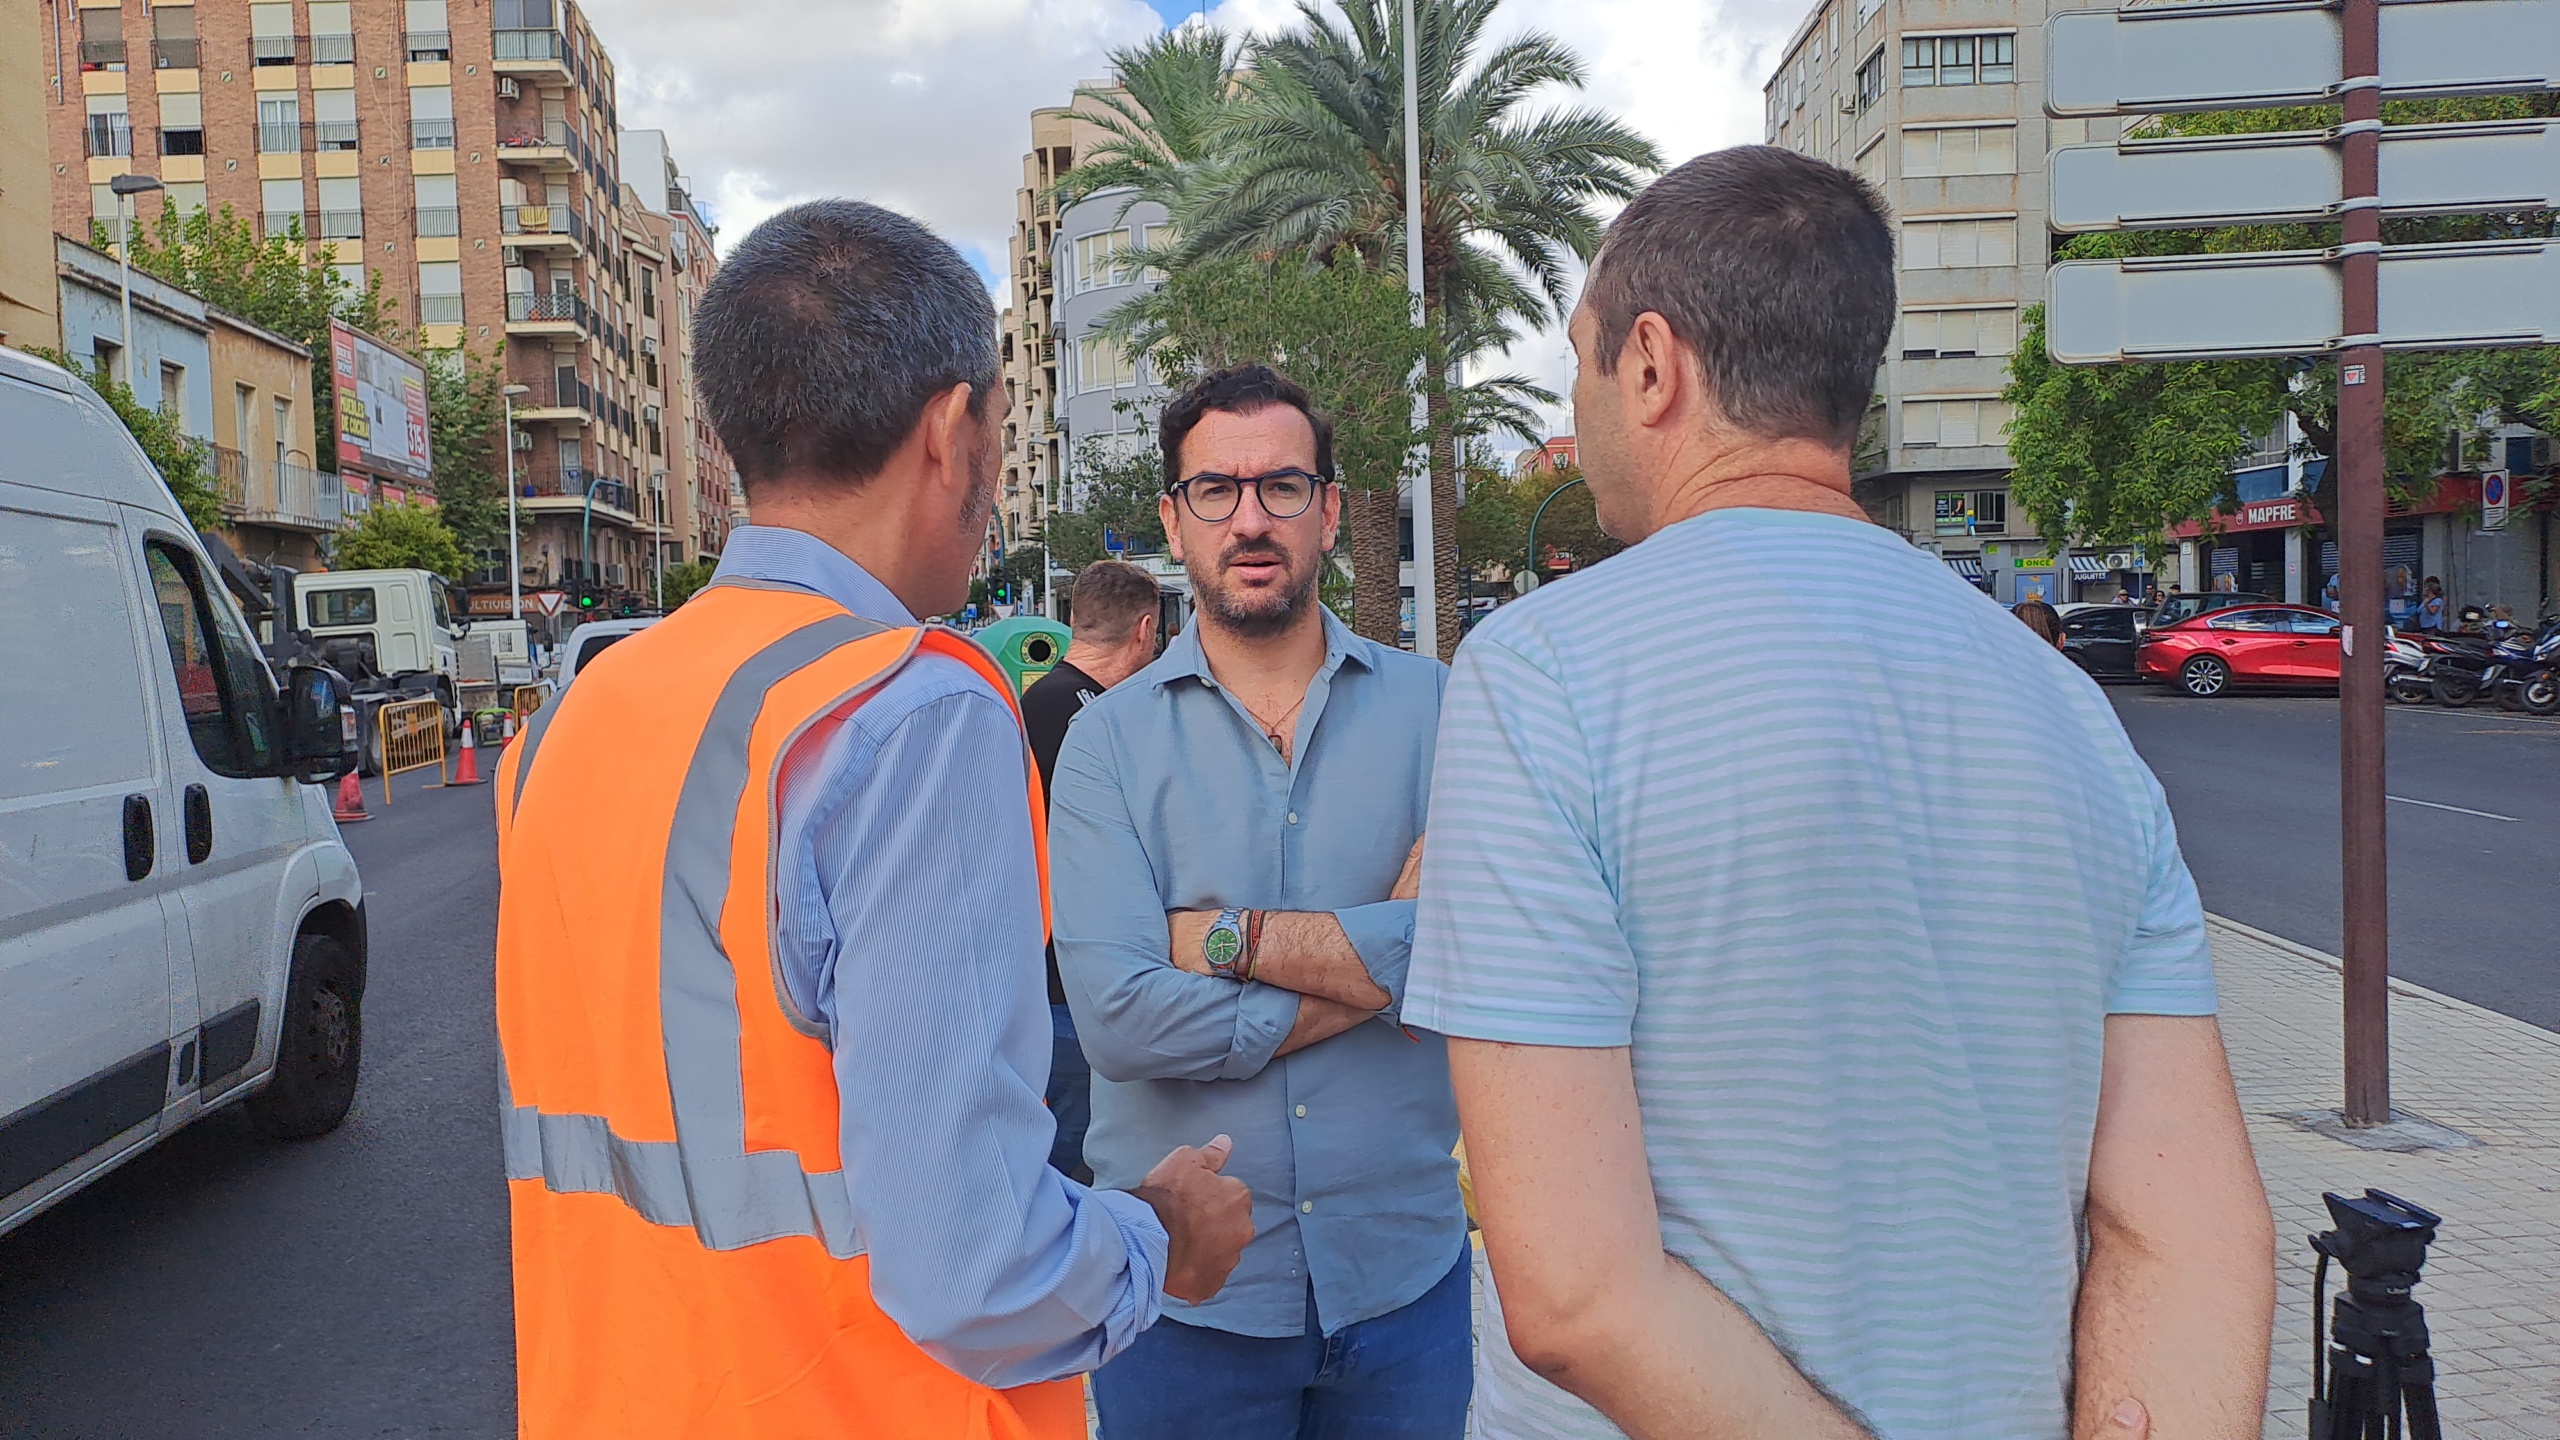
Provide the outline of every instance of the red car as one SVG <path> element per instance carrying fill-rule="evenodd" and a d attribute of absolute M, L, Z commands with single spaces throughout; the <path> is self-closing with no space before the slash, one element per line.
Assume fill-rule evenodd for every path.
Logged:
<path fill-rule="evenodd" d="M 2340 619 L 2324 610 L 2292 605 L 2262 605 L 2221 610 L 2147 630 L 2139 657 L 2139 673 L 2144 679 L 2173 685 L 2192 697 L 2214 697 L 2240 685 L 2336 687 L 2340 676 Z"/>

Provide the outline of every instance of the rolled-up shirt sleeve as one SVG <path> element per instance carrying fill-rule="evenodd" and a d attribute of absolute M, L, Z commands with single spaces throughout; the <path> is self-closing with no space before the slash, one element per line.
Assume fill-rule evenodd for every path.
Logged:
<path fill-rule="evenodd" d="M 1158 1318 L 1167 1240 L 1151 1208 L 1132 1195 L 1080 1187 L 1047 1165 L 1054 1127 L 1043 1100 L 1050 1049 L 1038 895 L 1020 732 L 1004 702 L 972 677 L 903 705 L 886 693 L 851 714 L 801 785 L 815 797 L 786 811 L 784 865 L 804 864 L 815 895 L 786 888 L 779 911 L 787 955 L 785 984 L 831 1028 L 847 1189 L 878 1304 L 927 1353 L 966 1378 L 1004 1388 L 1093 1370 Z"/>
<path fill-rule="evenodd" d="M 1415 929 L 1417 902 L 1410 900 L 1388 900 L 1332 912 L 1372 980 L 1391 997 L 1386 1013 L 1392 1016 L 1402 1006 Z"/>
<path fill-rule="evenodd" d="M 1087 723 L 1071 725 L 1055 766 L 1049 833 L 1054 936 L 1060 972 L 1084 1054 L 1094 1071 L 1115 1082 L 1155 1079 L 1248 1079 L 1267 1066 L 1297 1019 L 1298 996 L 1284 989 L 1190 973 L 1172 965 L 1160 886 L 1121 791 L 1107 726 Z"/>

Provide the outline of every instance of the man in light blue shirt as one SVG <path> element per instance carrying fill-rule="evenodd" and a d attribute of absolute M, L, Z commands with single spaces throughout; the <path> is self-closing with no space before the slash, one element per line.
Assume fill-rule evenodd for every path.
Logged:
<path fill-rule="evenodd" d="M 1478 1418 L 1489 1438 L 1729 1435 L 1930 1440 L 2257 1435 L 2273 1306 L 2273 1232 L 2219 1041 L 2202 914 L 2163 797 L 2092 682 L 1929 554 L 1870 522 L 1850 495 L 1850 458 L 1895 313 L 1893 241 L 1879 201 L 1856 177 L 1787 150 L 1750 146 L 1700 157 L 1659 180 L 1614 221 L 1573 321 L 1577 443 L 1603 527 L 1633 548 L 1495 613 L 1462 648 L 1449 686 L 1406 1022 L 1448 1035 L 1479 1213 L 1510 1343 L 1493 1336 Z"/>
<path fill-rule="evenodd" d="M 1095 1077 L 1086 1158 L 1105 1187 L 1134 1180 L 1174 1134 L 1233 1134 L 1232 1173 L 1252 1186 L 1257 1234 L 1223 1292 L 1205 1305 L 1178 1304 L 1093 1382 L 1104 1431 L 1113 1440 L 1289 1440 L 1303 1436 L 1452 1437 L 1462 1428 L 1470 1379 L 1465 1225 L 1451 1152 L 1456 1136 L 1442 1042 L 1396 1026 L 1413 923 L 1409 859 L 1421 830 L 1444 669 L 1352 635 L 1316 601 L 1317 578 L 1339 521 L 1328 430 L 1299 390 L 1261 365 L 1209 376 L 1166 407 L 1159 431 L 1167 458 L 1166 530 L 1193 583 L 1198 616 L 1155 663 L 1094 700 L 1073 719 L 1056 765 L 1050 848 L 1061 979 Z"/>

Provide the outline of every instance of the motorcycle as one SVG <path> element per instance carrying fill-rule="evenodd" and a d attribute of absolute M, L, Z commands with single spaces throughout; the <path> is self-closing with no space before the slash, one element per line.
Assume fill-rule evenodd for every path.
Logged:
<path fill-rule="evenodd" d="M 2397 704 L 2426 704 L 2432 697 L 2430 667 L 2433 657 L 2421 637 L 2394 629 L 2386 631 L 2386 646 L 2383 658 L 2383 675 L 2387 696 Z"/>
<path fill-rule="evenodd" d="M 2513 625 L 2500 622 L 2489 635 L 2443 637 L 2427 669 L 2431 696 L 2438 703 L 2458 709 L 2488 695 L 2502 705 L 2543 716 L 2560 711 L 2560 653 L 2560 619 L 2547 620 L 2539 634 L 2528 640 Z"/>

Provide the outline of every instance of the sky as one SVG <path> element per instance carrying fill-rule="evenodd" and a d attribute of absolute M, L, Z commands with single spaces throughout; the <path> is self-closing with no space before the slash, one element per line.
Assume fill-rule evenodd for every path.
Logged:
<path fill-rule="evenodd" d="M 1032 109 L 1068 103 L 1077 84 L 1110 74 L 1109 54 L 1200 11 L 1176 0 L 586 0 L 588 16 L 616 61 L 623 125 L 665 130 L 672 154 L 728 240 L 785 206 L 806 199 L 845 195 L 892 207 L 927 221 L 999 287 Z M 1567 43 L 1587 62 L 1589 86 L 1573 100 L 1615 112 L 1655 142 L 1669 161 L 1761 137 L 1760 88 L 1782 45 L 1814 0 L 1506 0 L 1493 26 L 1498 37 L 1539 29 Z M 1522 372 L 1561 392 L 1569 380 L 1570 355 L 1559 330 L 1528 337 L 1488 368 Z M 1281 29 L 1296 16 L 1295 0 L 1222 0 L 1204 11 L 1210 20 L 1238 33 Z"/>

